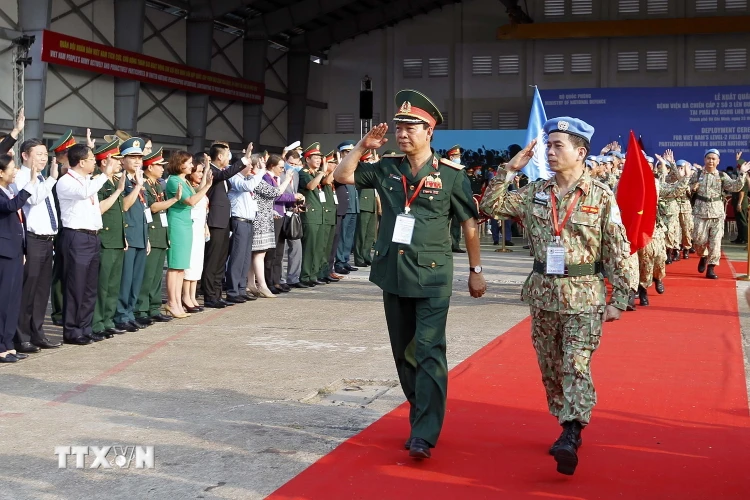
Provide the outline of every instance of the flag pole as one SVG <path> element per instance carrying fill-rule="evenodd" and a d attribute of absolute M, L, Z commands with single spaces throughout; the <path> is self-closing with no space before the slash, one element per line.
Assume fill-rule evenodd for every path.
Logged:
<path fill-rule="evenodd" d="M 496 249 L 495 252 L 506 253 L 514 252 L 513 251 L 513 250 L 506 248 L 505 229 L 505 220 L 503 219 L 499 221 L 501 225 L 502 247 L 500 249 Z"/>

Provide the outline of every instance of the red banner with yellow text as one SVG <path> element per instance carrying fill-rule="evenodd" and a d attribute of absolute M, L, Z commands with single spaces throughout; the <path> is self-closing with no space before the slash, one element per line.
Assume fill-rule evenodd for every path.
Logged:
<path fill-rule="evenodd" d="M 45 30 L 43 34 L 41 59 L 45 62 L 67 66 L 102 74 L 149 83 L 196 93 L 206 94 L 229 100 L 234 100 L 259 104 L 263 103 L 264 84 L 202 70 L 137 53 L 116 48 L 51 31 Z"/>

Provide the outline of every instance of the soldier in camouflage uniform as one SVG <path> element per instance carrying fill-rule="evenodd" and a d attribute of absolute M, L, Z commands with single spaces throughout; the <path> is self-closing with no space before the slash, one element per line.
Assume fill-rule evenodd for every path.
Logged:
<path fill-rule="evenodd" d="M 682 258 L 688 260 L 690 251 L 692 247 L 692 235 L 694 223 L 692 214 L 691 193 L 689 185 L 685 190 L 678 194 L 677 199 L 679 210 L 678 220 L 680 225 Z M 678 160 L 677 166 L 684 169 L 688 174 L 692 172 L 690 163 L 685 160 Z"/>
<path fill-rule="evenodd" d="M 662 217 L 665 230 L 665 243 L 667 255 L 667 263 L 680 260 L 680 247 L 681 239 L 679 219 L 679 205 L 678 198 L 681 192 L 664 189 L 660 191 L 659 200 L 659 212 Z M 676 183 L 680 178 L 676 171 L 677 167 L 673 162 L 673 156 L 671 150 L 667 150 L 665 153 L 666 160 L 657 155 L 660 167 L 660 185 Z"/>
<path fill-rule="evenodd" d="M 629 285 L 624 267 L 629 245 L 615 197 L 609 187 L 594 179 L 583 167 L 594 128 L 579 119 L 565 117 L 549 120 L 543 126 L 548 138 L 548 160 L 555 177 L 534 182 L 517 191 L 508 192 L 512 178 L 533 156 L 534 140 L 508 163 L 509 174 L 500 173 L 490 182 L 479 209 L 497 218 L 520 217 L 527 229 L 535 257 L 533 270 L 523 286 L 522 299 L 530 305 L 532 321 L 532 341 L 536 351 L 550 411 L 563 427 L 563 433 L 550 449 L 560 473 L 573 474 L 577 465 L 581 430 L 589 423 L 596 396 L 590 372 L 591 359 L 600 342 L 603 321 L 615 321 L 627 306 Z M 612 283 L 613 295 L 608 303 L 604 275 Z"/>
<path fill-rule="evenodd" d="M 690 183 L 693 191 L 696 195 L 693 210 L 694 221 L 693 244 L 700 259 L 698 266 L 698 273 L 706 272 L 706 278 L 713 279 L 719 279 L 714 270 L 719 263 L 721 255 L 721 240 L 724 232 L 725 210 L 723 191 L 736 192 L 742 188 L 746 178 L 746 173 L 750 168 L 747 162 L 741 167 L 739 177 L 733 180 L 725 173 L 717 171 L 720 159 L 720 152 L 715 149 L 709 149 L 706 153 L 704 159 L 704 168 L 693 175 Z"/>

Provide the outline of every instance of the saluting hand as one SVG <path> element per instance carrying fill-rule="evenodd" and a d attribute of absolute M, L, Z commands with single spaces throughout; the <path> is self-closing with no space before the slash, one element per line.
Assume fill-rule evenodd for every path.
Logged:
<path fill-rule="evenodd" d="M 534 149 L 537 143 L 537 139 L 534 139 L 522 150 L 517 153 L 506 165 L 506 169 L 514 171 L 519 171 L 527 165 L 529 161 L 533 158 L 534 154 Z"/>
<path fill-rule="evenodd" d="M 381 123 L 370 130 L 359 142 L 358 146 L 367 149 L 375 150 L 383 146 L 388 140 L 385 135 L 388 129 L 388 125 L 384 123 Z"/>

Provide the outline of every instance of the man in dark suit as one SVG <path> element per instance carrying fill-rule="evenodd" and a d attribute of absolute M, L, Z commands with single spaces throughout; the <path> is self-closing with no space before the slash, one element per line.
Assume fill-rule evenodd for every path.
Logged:
<path fill-rule="evenodd" d="M 335 255 L 335 262 L 334 269 L 337 274 L 348 274 L 359 269 L 349 264 L 349 260 L 353 247 L 357 221 L 357 215 L 360 211 L 358 194 L 354 185 L 348 185 L 335 183 L 338 202 L 337 209 L 337 217 L 340 228 L 340 232 L 338 244 L 334 249 Z M 353 149 L 355 145 L 353 141 L 346 141 L 337 146 L 342 159 Z"/>
<path fill-rule="evenodd" d="M 227 143 L 214 143 L 211 147 L 209 153 L 214 182 L 207 194 L 210 209 L 208 214 L 207 223 L 210 234 L 210 240 L 206 242 L 203 273 L 201 283 L 204 299 L 204 306 L 214 308 L 223 308 L 232 304 L 221 299 L 222 279 L 225 273 L 225 268 L 229 250 L 230 223 L 231 205 L 227 195 L 229 189 L 228 180 L 241 171 L 249 164 L 252 151 L 252 142 L 245 151 L 245 156 L 236 161 L 229 167 L 232 156 Z"/>

